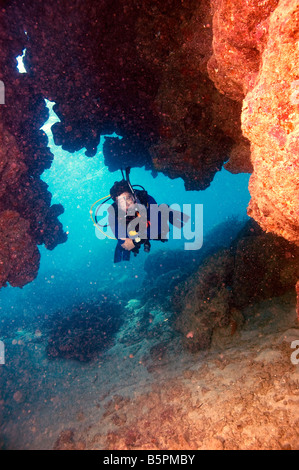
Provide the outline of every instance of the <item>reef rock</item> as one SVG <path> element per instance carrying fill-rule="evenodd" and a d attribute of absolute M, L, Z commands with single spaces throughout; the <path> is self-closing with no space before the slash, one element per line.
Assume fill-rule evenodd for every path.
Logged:
<path fill-rule="evenodd" d="M 8 187 L 15 185 L 18 181 L 21 175 L 27 171 L 27 167 L 24 163 L 24 156 L 19 150 L 15 137 L 4 127 L 3 123 L 0 122 L 0 199 L 6 193 L 4 192 L 10 188 Z"/>
<path fill-rule="evenodd" d="M 206 258 L 196 273 L 190 276 L 182 283 L 177 285 L 175 294 L 172 299 L 173 307 L 176 315 L 175 326 L 182 334 L 184 346 L 193 351 L 204 349 L 209 347 L 214 328 L 227 326 L 231 324 L 234 331 L 235 311 L 240 312 L 246 307 L 259 301 L 276 297 L 294 289 L 299 275 L 299 250 L 297 246 L 288 242 L 281 237 L 264 233 L 254 221 L 250 221 L 231 245 L 230 249 L 221 250 Z"/>
<path fill-rule="evenodd" d="M 201 349 L 207 349 L 210 344 L 211 337 L 214 327 L 219 326 L 225 326 L 229 323 L 230 315 L 230 306 L 232 298 L 231 292 L 227 287 L 231 283 L 230 279 L 233 268 L 233 259 L 228 250 L 225 250 L 207 259 L 195 275 L 186 280 L 184 284 L 178 287 L 173 299 L 173 303 L 175 311 L 181 311 L 175 322 L 175 326 L 183 335 L 183 345 L 194 352 Z"/>
<path fill-rule="evenodd" d="M 146 274 L 142 286 L 138 292 L 145 302 L 149 299 L 156 302 L 160 305 L 168 305 L 168 299 L 172 294 L 177 285 L 194 273 L 202 263 L 208 256 L 217 252 L 221 249 L 228 248 L 244 226 L 246 222 L 235 217 L 230 217 L 214 227 L 207 233 L 203 247 L 198 251 L 162 249 L 152 253 L 145 259 L 144 268 Z"/>
<path fill-rule="evenodd" d="M 260 66 L 262 53 L 267 44 L 268 34 L 268 27 L 269 17 L 278 4 L 279 0 L 267 0 L 261 3 L 259 0 L 252 0 L 249 2 L 241 2 L 238 0 L 212 0 L 211 5 L 213 12 L 213 52 L 208 62 L 208 69 L 210 77 L 219 91 L 232 99 L 232 100 L 241 102 L 254 85 Z"/>
<path fill-rule="evenodd" d="M 29 233 L 29 222 L 25 219 L 16 211 L 7 210 L 0 213 L 0 287 L 5 286 L 8 281 L 13 286 L 23 286 L 34 279 L 38 272 L 40 258 L 40 254 Z"/>
<path fill-rule="evenodd" d="M 1 2 L 0 17 L 1 30 L 0 39 L 0 78 L 4 86 L 4 104 L 0 104 L 0 219 L 1 223 L 0 236 L 0 286 L 5 285 L 8 281 L 11 285 L 21 287 L 34 279 L 37 275 L 40 257 L 37 245 L 44 244 L 48 249 L 52 249 L 59 243 L 66 241 L 66 235 L 57 217 L 63 212 L 63 208 L 60 204 L 51 206 L 51 195 L 47 189 L 47 185 L 39 178 L 45 168 L 50 168 L 53 156 L 47 146 L 47 138 L 40 128 L 47 118 L 48 114 L 44 99 L 39 90 L 33 87 L 34 77 L 27 74 L 18 74 L 16 57 L 22 54 L 28 40 L 14 2 Z"/>
<path fill-rule="evenodd" d="M 89 362 L 96 358 L 98 354 L 110 347 L 113 343 L 115 333 L 117 332 L 123 322 L 121 314 L 121 309 L 120 305 L 109 301 L 104 301 L 98 304 L 82 304 L 78 306 L 74 306 L 67 312 L 59 312 L 51 318 L 48 326 L 49 330 L 49 335 L 47 349 L 47 357 L 54 359 L 59 358 L 76 360 L 82 362 Z"/>
<path fill-rule="evenodd" d="M 263 53 L 263 58 L 255 86 L 247 95 L 244 101 L 242 116 L 242 128 L 244 133 L 251 142 L 251 159 L 254 170 L 250 180 L 249 188 L 252 198 L 249 205 L 248 212 L 261 226 L 265 230 L 273 232 L 299 245 L 299 90 L 298 72 L 299 54 L 298 44 L 299 34 L 299 3 L 291 0 L 281 0 L 269 19 L 268 36 L 267 46 Z"/>

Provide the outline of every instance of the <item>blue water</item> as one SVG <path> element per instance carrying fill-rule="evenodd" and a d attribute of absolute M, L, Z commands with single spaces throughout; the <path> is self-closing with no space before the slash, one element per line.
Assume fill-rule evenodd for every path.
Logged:
<path fill-rule="evenodd" d="M 50 169 L 43 172 L 42 179 L 48 184 L 52 197 L 52 204 L 61 203 L 66 211 L 59 217 L 65 231 L 69 232 L 67 243 L 58 245 L 53 251 L 46 250 L 44 246 L 39 246 L 41 257 L 40 269 L 36 280 L 20 289 L 8 286 L 0 291 L 1 309 L 1 317 L 34 316 L 48 313 L 64 306 L 96 297 L 102 289 L 113 291 L 115 284 L 126 275 L 129 279 L 131 290 L 139 287 L 144 275 L 143 267 L 147 254 L 141 250 L 137 257 L 131 257 L 130 263 L 113 264 L 115 241 L 107 238 L 101 241 L 96 235 L 96 230 L 90 216 L 90 209 L 94 202 L 107 195 L 115 180 L 121 180 L 121 172 L 112 173 L 104 166 L 102 148 L 104 139 L 102 139 L 95 157 L 89 158 L 84 155 L 85 149 L 71 154 L 55 146 L 50 128 L 58 119 L 52 110 L 49 119 L 42 128 L 47 133 L 51 150 L 54 155 L 54 160 Z M 206 241 L 205 237 L 211 228 L 233 216 L 245 219 L 247 206 L 250 196 L 248 190 L 249 175 L 245 174 L 233 175 L 224 169 L 217 173 L 210 187 L 204 191 L 185 191 L 183 179 L 172 180 L 160 173 L 155 179 L 150 172 L 140 168 L 133 168 L 131 172 L 131 184 L 142 184 L 159 204 L 164 203 L 170 204 L 177 203 L 183 208 L 183 204 L 203 204 L 203 246 Z M 170 240 L 167 244 L 163 244 L 163 249 L 184 248 L 184 239 L 179 240 Z M 161 242 L 155 240 L 152 244 L 151 252 L 161 249 Z M 48 102 L 50 110 L 54 104 Z"/>
<path fill-rule="evenodd" d="M 115 180 L 121 180 L 121 172 L 112 173 L 104 166 L 102 148 L 104 139 L 102 139 L 95 157 L 89 158 L 84 155 L 85 149 L 71 154 L 54 145 L 50 126 L 59 119 L 52 110 L 49 119 L 42 128 L 47 133 L 51 150 L 54 155 L 54 160 L 50 169 L 43 172 L 42 179 L 48 184 L 52 197 L 52 204 L 61 203 L 66 211 L 59 217 L 65 231 L 69 232 L 67 242 L 59 245 L 52 251 L 46 250 L 44 246 L 39 246 L 41 257 L 40 269 L 36 279 L 21 289 L 8 286 L 0 291 L 2 317 L 35 316 L 50 312 L 73 303 L 96 297 L 100 289 L 113 290 L 118 281 L 126 274 L 130 281 L 130 289 L 139 288 L 144 275 L 143 267 L 147 254 L 142 251 L 128 263 L 113 264 L 115 241 L 107 238 L 101 241 L 96 235 L 96 229 L 90 216 L 90 209 L 94 202 L 107 195 Z M 206 241 L 205 237 L 211 228 L 233 216 L 246 219 L 246 209 L 250 196 L 247 188 L 249 175 L 245 174 L 233 175 L 224 169 L 217 173 L 210 187 L 204 191 L 185 191 L 183 179 L 172 180 L 160 173 L 155 179 L 150 172 L 140 168 L 133 168 L 131 172 L 131 184 L 142 184 L 159 204 L 164 203 L 170 204 L 177 203 L 183 208 L 183 204 L 203 204 L 203 246 Z M 163 246 L 164 251 L 184 247 L 184 240 L 171 240 Z M 155 240 L 152 244 L 151 252 L 161 249 L 161 243 Z M 54 105 L 48 102 L 49 109 Z"/>
<path fill-rule="evenodd" d="M 162 311 L 155 306 L 153 312 L 153 328 L 159 328 L 157 337 L 149 336 L 141 347 L 136 363 L 127 365 L 128 356 L 134 358 L 134 335 L 143 318 L 140 314 L 137 321 L 132 315 L 127 326 L 133 353 L 126 352 L 126 343 L 118 342 L 113 353 L 104 360 L 101 356 L 95 361 L 87 365 L 60 358 L 58 362 L 49 360 L 46 354 L 48 339 L 44 325 L 45 321 L 59 310 L 65 318 L 74 307 L 83 306 L 81 313 L 85 313 L 84 305 L 99 301 L 104 296 L 110 296 L 124 307 L 130 299 L 139 298 L 137 293 L 145 276 L 144 263 L 149 254 L 140 251 L 138 257 L 132 257 L 129 263 L 114 264 L 113 260 L 116 241 L 107 238 L 99 240 L 90 213 L 91 206 L 98 200 L 108 195 L 113 182 L 121 179 L 121 172 L 110 173 L 105 166 L 102 152 L 103 138 L 93 159 L 85 156 L 85 149 L 71 154 L 54 145 L 51 128 L 57 117 L 52 111 L 48 121 L 42 128 L 47 134 L 54 159 L 51 168 L 42 174 L 42 178 L 47 184 L 52 195 L 52 204 L 61 203 L 65 211 L 59 218 L 68 234 L 68 240 L 50 252 L 43 246 L 38 247 L 41 254 L 40 269 L 35 280 L 22 288 L 7 287 L 0 290 L 0 338 L 4 339 L 6 362 L 0 371 L 1 386 L 0 403 L 5 404 L 0 410 L 0 417 L 3 422 L 4 448 L 52 448 L 62 426 L 73 426 L 82 407 L 90 418 L 100 412 L 97 406 L 100 394 L 117 393 L 120 381 L 124 387 L 150 379 L 150 371 L 143 363 L 143 358 L 163 337 L 165 341 L 171 341 L 173 333 Z M 142 184 L 158 203 L 179 204 L 182 209 L 184 204 L 203 204 L 203 248 L 209 240 L 209 231 L 220 223 L 233 217 L 246 218 L 246 208 L 249 200 L 248 185 L 249 174 L 233 175 L 224 170 L 217 173 L 210 187 L 204 191 L 185 191 L 183 179 L 172 180 L 160 173 L 156 178 L 142 168 L 133 168 L 131 172 L 131 184 Z M 165 244 L 152 240 L 151 253 L 184 248 L 184 240 L 170 240 Z M 93 328 L 86 327 L 86 334 L 93 334 Z M 180 347 L 176 340 L 173 347 Z M 38 435 L 33 430 L 37 425 Z M 70 328 L 78 328 L 73 323 Z M 48 103 L 51 109 L 54 104 Z"/>
<path fill-rule="evenodd" d="M 177 204 L 184 212 L 184 205 L 203 205 L 203 224 L 192 228 L 203 232 L 203 247 L 192 256 L 184 252 L 186 239 L 170 239 L 167 244 L 152 240 L 150 255 L 142 251 L 126 263 L 113 264 L 116 241 L 101 237 L 91 218 L 91 209 L 107 196 L 114 182 L 121 179 L 121 172 L 110 173 L 104 164 L 103 147 L 105 135 L 101 139 L 95 158 L 87 158 L 84 148 L 72 154 L 55 145 L 50 127 L 59 120 L 53 110 L 54 103 L 46 102 L 50 111 L 49 119 L 40 129 L 47 134 L 49 146 L 54 156 L 52 166 L 41 175 L 52 196 L 51 204 L 62 204 L 64 212 L 59 218 L 69 239 L 51 251 L 40 245 L 41 262 L 36 280 L 21 288 L 6 287 L 0 289 L 0 449 L 150 449 L 208 449 L 299 448 L 295 427 L 298 412 L 294 398 L 298 390 L 298 372 L 291 366 L 287 341 L 295 339 L 298 332 L 294 290 L 279 298 L 276 283 L 284 292 L 295 265 L 286 270 L 285 260 L 292 259 L 292 253 L 277 243 L 278 251 L 262 237 L 266 264 L 264 272 L 258 245 L 251 236 L 239 244 L 231 244 L 248 217 L 246 211 L 250 197 L 248 189 L 249 174 L 233 175 L 222 168 L 206 191 L 185 191 L 183 178 L 172 179 L 160 173 L 155 177 L 143 168 L 132 168 L 131 184 L 141 184 L 158 203 Z M 26 47 L 14 62 L 20 74 L 26 74 Z M 256 304 L 251 291 L 258 285 L 266 300 Z M 136 31 L 142 45 L 146 38 Z M 263 275 L 266 284 L 257 285 Z M 158 18 L 164 9 L 157 6 Z M 254 267 L 255 251 L 259 262 Z M 246 284 L 249 299 L 246 305 Z M 149 16 L 155 17 L 154 8 Z M 182 32 L 187 32 L 184 22 Z"/>

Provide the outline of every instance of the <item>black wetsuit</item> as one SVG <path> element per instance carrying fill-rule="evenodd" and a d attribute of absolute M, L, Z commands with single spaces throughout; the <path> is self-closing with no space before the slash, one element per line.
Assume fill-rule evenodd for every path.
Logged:
<path fill-rule="evenodd" d="M 114 263 L 122 261 L 130 261 L 130 253 L 133 252 L 136 257 L 142 244 L 144 245 L 146 249 L 145 251 L 149 251 L 150 247 L 150 204 L 157 204 L 154 198 L 148 194 L 146 190 L 136 190 L 135 194 L 139 203 L 143 205 L 146 209 L 147 213 L 147 238 L 137 242 L 133 240 L 135 247 L 131 250 L 130 251 L 125 249 L 121 246 L 124 242 L 123 238 L 131 238 L 127 232 L 127 230 L 125 234 L 119 234 L 118 219 L 118 207 L 116 202 L 113 203 L 109 212 L 109 224 L 114 234 L 118 241 L 115 251 L 114 258 Z M 129 222 L 134 219 L 137 215 L 128 217 L 126 217 L 126 225 L 128 226 Z M 158 228 L 158 239 L 161 239 L 160 236 L 161 231 L 159 226 Z M 166 239 L 161 240 L 166 242 Z"/>

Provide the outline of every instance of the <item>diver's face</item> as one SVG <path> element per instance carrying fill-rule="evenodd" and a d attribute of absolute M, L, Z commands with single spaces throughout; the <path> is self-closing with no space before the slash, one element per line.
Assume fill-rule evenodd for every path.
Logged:
<path fill-rule="evenodd" d="M 128 192 L 125 192 L 116 198 L 116 201 L 120 210 L 125 211 L 127 211 L 129 207 L 133 205 L 134 203 L 134 199 L 132 194 Z"/>

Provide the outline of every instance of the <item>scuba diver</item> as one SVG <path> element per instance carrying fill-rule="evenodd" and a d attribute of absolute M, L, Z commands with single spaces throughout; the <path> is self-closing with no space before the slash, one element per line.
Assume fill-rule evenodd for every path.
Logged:
<path fill-rule="evenodd" d="M 156 235 L 154 238 L 163 242 L 169 241 L 166 236 L 169 231 L 169 227 L 165 228 L 162 223 L 161 213 L 158 214 L 158 218 L 155 222 L 151 221 L 151 216 L 150 209 L 152 204 L 157 205 L 155 199 L 140 185 L 131 185 L 129 177 L 130 172 L 130 168 L 126 168 L 125 177 L 122 169 L 122 181 L 116 181 L 110 190 L 110 196 L 114 203 L 108 208 L 108 222 L 115 236 L 118 241 L 116 247 L 114 255 L 114 263 L 125 261 L 129 261 L 131 252 L 136 256 L 139 252 L 142 244 L 145 252 L 149 252 L 151 247 L 150 241 L 151 229 L 153 229 L 153 223 L 156 223 L 155 231 Z M 178 211 L 169 211 L 169 223 L 181 228 L 189 217 Z M 137 220 L 133 230 L 129 228 L 131 223 Z M 140 225 L 137 217 L 140 217 Z M 136 190 L 136 186 L 140 188 Z"/>

